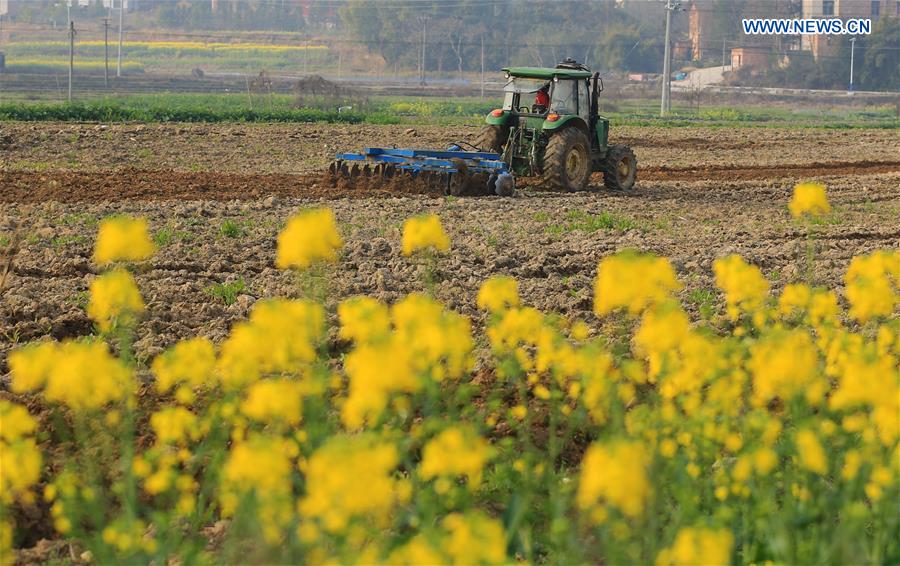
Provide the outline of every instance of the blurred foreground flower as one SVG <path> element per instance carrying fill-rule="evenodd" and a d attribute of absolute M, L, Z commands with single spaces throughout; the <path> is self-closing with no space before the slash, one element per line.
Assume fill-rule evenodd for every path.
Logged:
<path fill-rule="evenodd" d="M 482 309 L 485 309 L 491 312 L 497 312 L 509 307 L 516 307 L 520 304 L 517 281 L 513 278 L 508 276 L 493 276 L 482 284 L 477 297 L 477 306 Z"/>
<path fill-rule="evenodd" d="M 483 467 L 493 454 L 493 450 L 488 443 L 469 427 L 455 426 L 441 432 L 424 447 L 422 462 L 419 467 L 419 473 L 426 480 L 436 477 L 446 477 L 450 479 L 454 479 L 459 476 L 466 476 L 468 482 L 471 487 L 476 488 L 480 485 Z"/>
<path fill-rule="evenodd" d="M 651 485 L 647 473 L 647 467 L 652 456 L 639 442 L 615 441 L 607 444 L 595 443 L 588 448 L 583 461 L 577 494 L 577 504 L 582 510 L 589 511 L 594 522 L 599 524 L 604 522 L 608 512 L 604 503 L 619 509 L 626 516 L 637 517 L 643 514 L 645 504 L 651 492 Z"/>
<path fill-rule="evenodd" d="M 42 457 L 33 437 L 37 424 L 24 406 L 0 398 L 0 472 L 0 506 L 10 504 L 15 498 L 30 503 L 34 495 L 30 491 L 31 486 L 37 483 L 40 478 Z M 0 540 L 0 552 L 4 552 L 9 545 Z"/>
<path fill-rule="evenodd" d="M 789 210 L 793 217 L 798 218 L 807 215 L 814 217 L 821 216 L 830 212 L 831 208 L 826 195 L 825 187 L 817 183 L 802 183 L 795 186 L 792 198 L 788 206 Z"/>
<path fill-rule="evenodd" d="M 113 217 L 102 220 L 99 226 L 98 235 L 94 251 L 94 260 L 99 265 L 104 265 L 118 261 L 139 261 L 147 259 L 155 253 L 156 249 L 148 234 L 148 225 L 146 220 L 142 218 L 136 219 L 128 217 Z"/>
<path fill-rule="evenodd" d="M 137 314 L 143 313 L 146 307 L 132 275 L 124 269 L 115 269 L 101 275 L 90 284 L 90 297 L 86 313 L 97 323 L 101 330 L 107 331 L 118 323 L 131 324 Z"/>
<path fill-rule="evenodd" d="M 851 306 L 849 314 L 861 322 L 865 322 L 874 317 L 885 317 L 896 313 L 900 302 L 900 252 L 880 250 L 867 255 L 853 258 L 845 276 L 846 294 Z"/>
<path fill-rule="evenodd" d="M 402 241 L 402 253 L 408 257 L 417 251 L 432 248 L 439 252 L 446 252 L 450 247 L 450 240 L 442 226 L 439 217 L 433 214 L 411 218 L 405 221 L 403 228 Z"/>
<path fill-rule="evenodd" d="M 701 564 L 708 566 L 723 566 L 731 563 L 731 551 L 734 539 L 732 534 L 726 529 L 717 530 L 702 528 L 688 528 L 680 529 L 672 546 L 661 551 L 656 560 L 656 566 L 691 566 Z"/>
<path fill-rule="evenodd" d="M 647 254 L 640 254 L 626 251 L 605 258 L 600 262 L 595 283 L 595 297 L 594 312 L 599 315 L 604 315 L 618 308 L 627 308 L 631 314 L 637 314 L 649 305 L 661 302 L 670 296 L 673 291 L 679 290 L 681 286 L 676 277 L 675 272 L 668 260 Z"/>
<path fill-rule="evenodd" d="M 281 269 L 294 268 L 304 269 L 317 261 L 335 261 L 337 257 L 337 252 L 343 245 L 342 239 L 338 232 L 334 215 L 330 209 L 317 209 L 299 213 L 289 220 L 286 227 L 278 237 L 276 260 L 276 266 Z"/>
<path fill-rule="evenodd" d="M 729 256 L 715 260 L 713 266 L 716 284 L 725 293 L 728 315 L 732 320 L 736 320 L 742 310 L 751 314 L 763 306 L 768 295 L 770 286 L 768 282 L 757 267 L 749 264 L 740 255 L 734 254 Z"/>
<path fill-rule="evenodd" d="M 9 357 L 13 391 L 19 393 L 31 391 L 44 386 L 44 399 L 53 402 L 61 402 L 76 410 L 97 409 L 111 401 L 121 400 L 133 389 L 132 374 L 123 362 L 111 355 L 106 344 L 101 342 L 46 342 L 38 345 L 30 345 L 12 352 Z"/>

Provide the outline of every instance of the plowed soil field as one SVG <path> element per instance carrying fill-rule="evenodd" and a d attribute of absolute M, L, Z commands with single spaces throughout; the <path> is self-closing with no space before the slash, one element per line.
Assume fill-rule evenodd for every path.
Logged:
<path fill-rule="evenodd" d="M 592 282 L 600 258 L 627 247 L 669 256 L 685 285 L 681 298 L 695 316 L 719 316 L 711 261 L 728 253 L 739 253 L 763 269 L 776 291 L 789 282 L 807 280 L 838 289 L 851 256 L 900 245 L 900 149 L 896 131 L 756 128 L 615 128 L 615 142 L 633 146 L 641 168 L 636 189 L 626 193 L 608 191 L 596 177 L 589 192 L 569 193 L 542 191 L 524 179 L 514 197 L 468 197 L 449 199 L 426 189 L 333 186 L 321 175 L 335 151 L 354 151 L 366 146 L 444 148 L 454 141 L 474 139 L 475 127 L 299 125 L 95 125 L 0 123 L 0 248 L 18 239 L 20 250 L 10 259 L 11 272 L 0 300 L 0 375 L 6 371 L 5 355 L 16 344 L 46 336 L 61 338 L 91 334 L 92 324 L 84 312 L 88 285 L 98 271 L 90 259 L 97 223 L 104 216 L 123 213 L 147 217 L 161 249 L 155 258 L 138 268 L 138 281 L 149 309 L 138 329 L 137 354 L 148 358 L 179 339 L 200 334 L 220 340 L 260 297 L 296 295 L 295 279 L 274 267 L 275 238 L 287 217 L 303 207 L 333 207 L 346 237 L 344 257 L 330 272 L 331 300 L 364 293 L 390 301 L 422 287 L 422 267 L 400 255 L 400 228 L 404 218 L 427 211 L 439 214 L 453 242 L 453 252 L 439 261 L 436 297 L 480 322 L 474 300 L 479 284 L 493 273 L 516 276 L 525 303 L 573 317 L 591 318 Z M 834 212 L 813 226 L 815 252 L 812 274 L 806 264 L 808 227 L 791 220 L 786 208 L 794 184 L 805 179 L 826 183 Z M 216 289 L 219 284 L 233 284 L 235 297 L 226 301 Z"/>

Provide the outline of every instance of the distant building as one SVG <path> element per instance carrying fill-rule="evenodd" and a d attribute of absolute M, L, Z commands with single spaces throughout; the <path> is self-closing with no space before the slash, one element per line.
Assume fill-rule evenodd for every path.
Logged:
<path fill-rule="evenodd" d="M 731 70 L 735 71 L 741 68 L 765 68 L 769 66 L 772 51 L 768 48 L 760 46 L 747 46 L 745 47 L 739 47 L 731 49 Z"/>
<path fill-rule="evenodd" d="M 734 48 L 736 43 L 740 46 L 764 46 L 781 51 L 787 49 L 795 48 L 790 39 L 772 36 L 746 36 L 731 33 L 725 30 L 729 28 L 736 30 L 740 28 L 740 19 L 745 18 L 789 18 L 797 16 L 800 11 L 800 0 L 767 0 L 763 2 L 750 1 L 740 4 L 723 1 L 707 0 L 690 0 L 689 15 L 689 39 L 691 47 L 691 57 L 694 61 L 723 58 L 730 47 Z"/>
<path fill-rule="evenodd" d="M 843 20 L 854 18 L 859 19 L 871 19 L 873 24 L 882 17 L 900 17 L 900 1 L 894 0 L 802 0 L 802 18 L 839 18 Z M 815 35 L 802 35 L 801 40 L 801 49 L 811 51 L 815 59 L 825 56 L 831 56 L 835 54 L 840 44 L 839 36 Z"/>
<path fill-rule="evenodd" d="M 710 57 L 712 52 L 717 51 L 711 47 L 711 37 L 713 25 L 713 14 L 711 2 L 702 2 L 698 0 L 694 0 L 691 4 L 689 11 L 689 38 L 691 46 L 691 58 L 696 61 Z"/>

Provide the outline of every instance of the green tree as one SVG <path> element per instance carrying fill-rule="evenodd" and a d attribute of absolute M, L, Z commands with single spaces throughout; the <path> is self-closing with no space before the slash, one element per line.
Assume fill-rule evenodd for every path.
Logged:
<path fill-rule="evenodd" d="M 884 17 L 879 20 L 872 34 L 858 43 L 858 47 L 862 47 L 864 52 L 856 61 L 863 61 L 859 71 L 859 82 L 862 88 L 870 90 L 900 90 L 900 19 Z"/>

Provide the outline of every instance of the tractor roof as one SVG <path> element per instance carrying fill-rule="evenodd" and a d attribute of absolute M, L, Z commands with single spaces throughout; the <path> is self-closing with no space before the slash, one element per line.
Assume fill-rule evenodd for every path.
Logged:
<path fill-rule="evenodd" d="M 550 80 L 556 77 L 563 79 L 579 79 L 588 78 L 592 75 L 590 71 L 570 69 L 530 67 L 508 67 L 501 70 L 513 77 L 529 78 Z"/>

